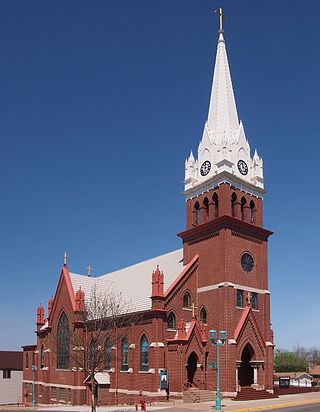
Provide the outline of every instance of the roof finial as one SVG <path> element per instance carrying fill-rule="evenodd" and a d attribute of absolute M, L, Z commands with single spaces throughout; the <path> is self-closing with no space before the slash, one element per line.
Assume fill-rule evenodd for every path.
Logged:
<path fill-rule="evenodd" d="M 68 257 L 67 252 L 64 252 L 64 256 L 63 259 L 64 265 L 67 265 L 67 261 Z"/>
<path fill-rule="evenodd" d="M 91 277 L 91 272 L 93 271 L 93 267 L 91 267 L 90 263 L 86 269 L 87 269 L 87 276 L 90 277 Z"/>
<path fill-rule="evenodd" d="M 223 20 L 225 16 L 224 17 L 223 13 L 221 6 L 219 9 L 215 10 L 215 12 L 219 17 L 220 27 L 219 32 L 222 33 L 223 33 Z"/>

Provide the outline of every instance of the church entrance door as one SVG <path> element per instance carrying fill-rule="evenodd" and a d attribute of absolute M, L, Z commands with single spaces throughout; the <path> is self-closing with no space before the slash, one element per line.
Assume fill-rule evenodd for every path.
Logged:
<path fill-rule="evenodd" d="M 187 364 L 187 379 L 189 383 L 189 384 L 193 384 L 195 374 L 197 369 L 198 357 L 195 352 L 192 352 L 189 356 Z"/>
<path fill-rule="evenodd" d="M 242 352 L 241 359 L 241 365 L 239 369 L 239 383 L 241 387 L 246 386 L 251 386 L 254 382 L 254 372 L 250 362 L 253 358 L 254 354 L 254 350 L 250 344 L 247 344 L 244 348 Z"/>

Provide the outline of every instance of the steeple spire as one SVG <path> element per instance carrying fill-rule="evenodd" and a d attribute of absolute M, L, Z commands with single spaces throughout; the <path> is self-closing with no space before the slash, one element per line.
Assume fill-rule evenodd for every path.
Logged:
<path fill-rule="evenodd" d="M 215 11 L 219 16 L 220 24 L 211 94 L 207 121 L 204 126 L 203 135 L 198 147 L 198 155 L 196 159 L 191 153 L 185 164 L 185 196 L 196 196 L 202 192 L 225 182 L 259 196 L 263 193 L 264 188 L 263 169 L 263 162 L 256 151 L 251 158 L 250 146 L 245 134 L 243 123 L 239 121 L 224 38 L 222 9 Z"/>
<path fill-rule="evenodd" d="M 224 139 L 232 140 L 232 136 L 239 128 L 239 122 L 235 100 L 228 61 L 224 37 L 222 29 L 219 29 L 219 35 L 214 72 L 211 94 L 208 117 L 207 123 L 212 140 L 216 142 L 220 142 Z"/>

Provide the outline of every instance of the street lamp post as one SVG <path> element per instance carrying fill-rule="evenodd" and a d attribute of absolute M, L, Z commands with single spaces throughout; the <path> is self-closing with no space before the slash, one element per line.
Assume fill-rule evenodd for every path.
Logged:
<path fill-rule="evenodd" d="M 217 350 L 217 358 L 216 362 L 217 376 L 216 395 L 216 399 L 215 410 L 221 410 L 221 405 L 220 384 L 220 347 L 225 345 L 226 339 L 227 334 L 226 331 L 222 330 L 219 332 L 219 339 L 218 339 L 216 330 L 210 330 L 209 333 L 209 338 L 212 344 L 212 346 L 216 346 Z"/>
<path fill-rule="evenodd" d="M 32 367 L 32 407 L 35 407 L 36 405 L 35 388 L 35 372 L 37 368 L 36 369 L 36 365 L 33 364 Z"/>

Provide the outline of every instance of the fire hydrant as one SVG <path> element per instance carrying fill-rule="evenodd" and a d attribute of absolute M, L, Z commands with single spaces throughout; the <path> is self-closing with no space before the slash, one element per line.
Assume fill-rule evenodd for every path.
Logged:
<path fill-rule="evenodd" d="M 146 402 L 143 398 L 140 402 L 141 404 L 141 411 L 147 411 L 146 406 Z"/>

